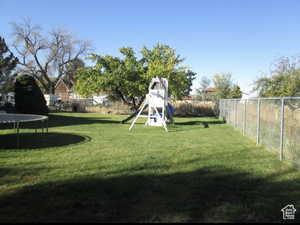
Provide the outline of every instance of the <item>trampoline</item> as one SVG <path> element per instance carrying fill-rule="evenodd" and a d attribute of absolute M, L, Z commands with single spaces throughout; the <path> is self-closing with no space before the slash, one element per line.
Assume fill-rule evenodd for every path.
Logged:
<path fill-rule="evenodd" d="M 29 114 L 16 114 L 4 113 L 0 113 L 0 124 L 12 124 L 13 126 L 14 133 L 18 134 L 17 135 L 17 146 L 19 149 L 20 143 L 20 134 L 21 124 L 23 123 L 32 122 L 36 122 L 38 126 L 35 127 L 35 133 L 38 133 L 38 129 L 40 128 L 42 132 L 40 133 L 44 134 L 46 129 L 47 134 L 48 132 L 48 116 Z"/>

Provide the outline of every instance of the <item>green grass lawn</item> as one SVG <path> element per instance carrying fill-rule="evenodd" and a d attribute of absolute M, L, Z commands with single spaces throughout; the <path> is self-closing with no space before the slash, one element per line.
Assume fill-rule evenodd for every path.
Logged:
<path fill-rule="evenodd" d="M 229 126 L 214 118 L 175 118 L 176 124 L 170 127 L 170 132 L 165 132 L 161 127 L 145 127 L 141 121 L 129 132 L 129 124 L 118 123 L 126 116 L 109 116 L 93 114 L 58 113 L 50 115 L 49 133 L 45 135 L 34 134 L 34 130 L 23 129 L 21 139 L 21 148 L 16 150 L 16 139 L 11 130 L 0 130 L 0 222 L 171 222 L 282 222 L 281 208 L 288 204 L 294 204 L 297 210 L 295 220 L 300 220 L 300 171 L 286 162 L 280 162 L 277 155 L 257 145 Z"/>

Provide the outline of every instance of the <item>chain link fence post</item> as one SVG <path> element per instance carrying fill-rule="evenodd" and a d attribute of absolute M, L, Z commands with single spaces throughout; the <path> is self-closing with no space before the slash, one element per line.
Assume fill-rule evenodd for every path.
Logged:
<path fill-rule="evenodd" d="M 223 118 L 222 117 L 223 106 L 223 102 L 221 98 L 219 101 L 219 119 Z"/>
<path fill-rule="evenodd" d="M 271 151 L 275 152 L 275 153 L 281 161 L 286 160 L 299 164 L 300 152 L 299 136 L 300 102 L 300 97 L 271 97 L 267 98 L 237 99 L 222 99 L 220 102 L 220 115 L 231 127 L 239 129 L 243 135 L 256 139 L 256 145 L 262 145 L 267 147 Z M 244 106 L 241 105 L 243 102 Z"/>
<path fill-rule="evenodd" d="M 284 137 L 284 104 L 285 100 L 284 102 L 285 98 L 283 96 L 281 99 L 281 112 L 280 117 L 281 115 L 280 122 L 281 120 L 280 125 L 280 160 L 283 160 L 283 143 L 284 139 L 283 141 Z"/>
<path fill-rule="evenodd" d="M 235 100 L 233 100 L 235 108 L 234 121 L 234 127 L 237 128 L 237 101 Z"/>
<path fill-rule="evenodd" d="M 260 142 L 260 111 L 261 99 L 259 98 L 257 102 L 257 131 L 256 144 L 258 145 Z"/>
<path fill-rule="evenodd" d="M 243 134 L 245 137 L 246 123 L 246 117 L 247 107 L 246 109 L 247 104 L 247 100 L 245 98 L 244 103 L 244 111 L 243 126 Z"/>

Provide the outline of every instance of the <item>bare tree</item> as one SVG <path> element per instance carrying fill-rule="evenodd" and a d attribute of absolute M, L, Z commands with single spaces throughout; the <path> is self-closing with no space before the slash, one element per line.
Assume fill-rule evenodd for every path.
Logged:
<path fill-rule="evenodd" d="M 196 90 L 199 95 L 201 95 L 202 99 L 202 100 L 206 100 L 206 91 L 209 86 L 210 86 L 211 80 L 205 76 L 202 76 L 200 82 L 200 87 Z"/>
<path fill-rule="evenodd" d="M 66 74 L 69 64 L 85 55 L 91 50 L 91 43 L 88 41 L 76 40 L 68 31 L 61 29 L 55 29 L 43 36 L 42 29 L 39 25 L 33 25 L 30 19 L 24 19 L 22 23 L 12 23 L 13 29 L 13 34 L 15 38 L 13 46 L 19 59 L 19 72 L 26 73 L 32 75 L 39 81 L 46 93 L 54 94 L 54 87 L 59 79 Z"/>

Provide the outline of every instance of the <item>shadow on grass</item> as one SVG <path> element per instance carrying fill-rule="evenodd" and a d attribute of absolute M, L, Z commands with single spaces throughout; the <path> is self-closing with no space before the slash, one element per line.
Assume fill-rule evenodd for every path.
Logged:
<path fill-rule="evenodd" d="M 196 120 L 180 122 L 176 122 L 168 125 L 169 131 L 170 132 L 179 132 L 191 130 L 202 128 L 209 128 L 211 124 L 212 125 L 220 124 L 224 124 L 226 122 L 217 119 L 216 117 L 215 120 L 208 121 L 200 120 Z M 214 118 L 213 116 L 212 118 Z"/>
<path fill-rule="evenodd" d="M 25 182 L 35 181 L 36 179 L 41 173 L 49 171 L 50 168 L 44 167 L 38 167 L 27 169 L 21 167 L 19 168 L 0 168 L 0 186 L 4 186 L 17 184 L 21 180 Z M 17 179 L 16 180 L 16 175 L 19 178 Z"/>
<path fill-rule="evenodd" d="M 294 204 L 297 210 L 300 206 L 300 179 L 281 181 L 277 179 L 281 174 L 268 177 L 259 177 L 231 169 L 221 168 L 205 168 L 190 172 L 160 175 L 154 174 L 139 174 L 135 171 L 131 173 L 130 169 L 127 173 L 132 175 L 106 178 L 96 177 L 80 177 L 76 179 L 62 182 L 52 182 L 23 187 L 16 192 L 12 192 L 6 196 L 0 198 L 0 213 L 2 222 L 282 222 L 281 208 L 288 204 Z M 293 173 L 293 171 L 285 171 L 285 173 Z M 299 218 L 296 214 L 296 219 L 299 223 Z"/>
<path fill-rule="evenodd" d="M 72 116 L 53 115 L 49 115 L 49 127 L 57 127 L 74 125 L 78 125 L 97 124 L 110 124 L 108 123 L 115 124 L 119 124 L 120 122 L 116 120 L 110 120 L 102 117 L 96 118 L 98 117 L 86 117 Z"/>
<path fill-rule="evenodd" d="M 49 128 L 55 127 L 59 127 L 77 125 L 101 124 L 120 124 L 120 121 L 115 120 L 111 120 L 107 118 L 103 117 L 81 117 L 77 115 L 73 116 L 53 115 L 49 114 L 48 117 L 49 118 L 48 125 Z M 34 122 L 26 122 L 20 123 L 20 127 L 23 129 L 41 129 L 43 126 L 46 127 L 46 123 L 43 123 L 43 121 L 36 121 Z M 11 129 L 13 128 L 13 124 L 0 124 L 0 129 Z"/>
<path fill-rule="evenodd" d="M 119 120 L 111 120 L 104 117 L 98 117 L 100 118 L 94 117 L 83 117 L 73 116 L 53 115 L 49 115 L 49 128 L 53 127 L 57 127 L 75 125 L 97 124 L 121 124 Z M 222 124 L 226 122 L 222 121 L 221 121 L 217 118 L 213 117 L 211 118 L 215 118 L 215 120 L 209 121 L 195 121 L 179 122 L 175 122 L 174 125 L 200 125 L 204 127 L 204 128 L 208 128 L 210 124 Z M 144 119 L 145 120 L 140 120 L 136 121 L 136 124 L 144 124 L 146 120 Z M 126 123 L 123 123 L 129 125 L 132 123 L 132 119 Z"/>
<path fill-rule="evenodd" d="M 209 128 L 209 125 L 216 124 L 223 124 L 226 122 L 218 120 L 217 119 L 213 121 L 193 121 L 179 122 L 175 122 L 175 125 L 200 125 L 204 127 L 205 128 Z"/>
<path fill-rule="evenodd" d="M 57 147 L 69 145 L 79 144 L 85 142 L 87 142 L 91 140 L 91 138 L 87 136 L 83 136 L 72 134 L 48 132 L 50 133 L 20 133 L 19 139 L 20 143 L 20 145 L 18 149 L 37 149 L 53 147 Z M 0 151 L 12 149 L 17 149 L 17 135 L 15 134 L 3 134 L 1 135 L 0 136 Z"/>

